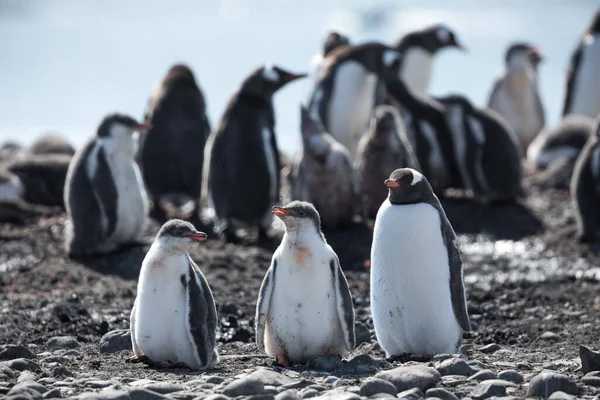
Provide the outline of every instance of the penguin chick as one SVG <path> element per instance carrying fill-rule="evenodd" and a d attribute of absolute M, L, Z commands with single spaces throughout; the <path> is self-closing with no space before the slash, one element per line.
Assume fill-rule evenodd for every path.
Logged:
<path fill-rule="evenodd" d="M 301 364 L 306 363 L 310 357 L 321 355 L 343 356 L 354 349 L 355 343 L 353 306 L 348 284 L 340 266 L 337 255 L 327 243 L 321 231 L 319 213 L 310 203 L 295 201 L 284 207 L 273 207 L 273 213 L 285 224 L 285 232 L 281 243 L 273 255 L 272 261 L 261 286 L 257 304 L 255 324 L 256 328 L 256 342 L 259 349 L 276 358 L 279 364 L 287 367 L 290 363 Z"/>
<path fill-rule="evenodd" d="M 419 170 L 420 168 L 411 143 L 406 134 L 403 123 L 396 108 L 388 105 L 377 106 L 371 121 L 369 132 L 359 141 L 356 165 L 358 170 L 366 210 L 368 217 L 374 217 L 378 209 L 387 196 L 387 190 L 381 183 L 389 176 L 389 172 L 401 167 L 409 167 Z"/>
<path fill-rule="evenodd" d="M 329 30 L 327 33 L 320 52 L 314 55 L 311 60 L 309 74 L 316 79 L 320 76 L 323 66 L 325 58 L 334 50 L 339 47 L 350 44 L 349 38 L 344 34 L 336 30 Z"/>
<path fill-rule="evenodd" d="M 46 134 L 37 139 L 29 146 L 28 151 L 30 154 L 34 154 L 38 155 L 43 154 L 63 154 L 72 156 L 75 152 L 75 150 L 69 142 L 59 135 L 55 134 Z"/>
<path fill-rule="evenodd" d="M 510 46 L 506 52 L 505 59 L 505 69 L 499 78 L 494 82 L 488 101 L 488 107 L 500 114 L 508 123 L 514 132 L 520 144 L 522 154 L 525 155 L 527 148 L 544 126 L 545 122 L 545 115 L 539 92 L 537 66 L 543 59 L 536 47 L 528 43 L 515 43 Z"/>
<path fill-rule="evenodd" d="M 360 200 L 360 188 L 359 179 L 346 148 L 337 142 L 332 136 L 327 133 L 319 122 L 312 119 L 307 110 L 301 106 L 301 117 L 302 151 L 294 166 L 293 173 L 292 200 L 301 200 L 313 203 L 321 215 L 323 226 L 328 229 L 336 229 L 351 223 L 354 216 L 362 214 L 362 206 Z"/>
<path fill-rule="evenodd" d="M 204 275 L 187 253 L 196 243 L 205 241 L 207 237 L 205 233 L 197 231 L 192 224 L 179 220 L 170 220 L 162 226 L 155 239 L 142 264 L 137 289 L 137 294 L 130 318 L 131 339 L 134 355 L 130 361 L 146 360 L 151 363 L 170 364 L 182 364 L 194 370 L 211 369 L 218 363 L 219 359 L 216 348 L 217 314 L 213 295 Z"/>
<path fill-rule="evenodd" d="M 406 168 L 395 170 L 385 182 L 390 194 L 378 211 L 375 223 L 371 255 L 371 308 L 377 341 L 388 357 L 396 356 L 406 353 L 417 355 L 429 355 L 443 353 L 455 353 L 462 340 L 462 332 L 470 330 L 465 296 L 462 261 L 457 246 L 455 234 L 438 200 L 425 177 L 415 170 Z"/>

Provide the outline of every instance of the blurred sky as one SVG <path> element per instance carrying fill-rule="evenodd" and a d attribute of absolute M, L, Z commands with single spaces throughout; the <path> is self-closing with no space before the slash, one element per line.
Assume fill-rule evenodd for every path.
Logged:
<path fill-rule="evenodd" d="M 404 32 L 443 21 L 451 26 L 468 49 L 468 53 L 445 49 L 436 59 L 430 92 L 435 95 L 463 93 L 478 105 L 484 105 L 493 79 L 501 69 L 506 45 L 515 39 L 536 43 L 546 60 L 540 67 L 541 91 L 549 122 L 558 121 L 563 96 L 564 72 L 576 43 L 600 4 L 599 0 L 510 0 L 492 1 L 470 0 L 381 0 L 308 0 L 296 1 L 262 0 L 0 0 L 0 143 L 12 139 L 26 144 L 44 131 L 59 131 L 78 146 L 94 133 L 99 121 L 106 112 L 118 110 L 141 119 L 151 89 L 173 63 L 184 62 L 192 67 L 207 99 L 211 123 L 216 124 L 228 99 L 251 69 L 270 61 L 295 72 L 307 71 L 311 56 L 320 48 L 324 32 L 331 26 L 343 27 L 354 42 L 375 39 L 390 43 Z M 283 150 L 292 152 L 299 142 L 298 123 L 299 105 L 305 98 L 310 86 L 309 79 L 285 87 L 275 97 L 279 143 Z"/>

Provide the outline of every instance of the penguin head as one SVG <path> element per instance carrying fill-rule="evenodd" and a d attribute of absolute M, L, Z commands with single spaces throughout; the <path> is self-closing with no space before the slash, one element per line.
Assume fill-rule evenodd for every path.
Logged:
<path fill-rule="evenodd" d="M 131 139 L 134 132 L 139 131 L 145 131 L 151 128 L 151 126 L 147 124 L 141 124 L 131 117 L 127 115 L 116 113 L 106 115 L 100 124 L 97 131 L 97 136 L 101 138 Z"/>
<path fill-rule="evenodd" d="M 384 183 L 389 190 L 389 201 L 393 204 L 409 204 L 423 202 L 434 196 L 432 189 L 427 179 L 419 172 L 410 168 L 398 169 L 391 173 L 390 177 Z"/>
<path fill-rule="evenodd" d="M 287 71 L 277 66 L 270 64 L 268 64 L 255 70 L 248 76 L 242 84 L 241 92 L 264 98 L 269 98 L 279 89 L 288 83 L 307 76 L 307 74 L 295 74 Z"/>
<path fill-rule="evenodd" d="M 207 241 L 207 235 L 204 233 L 196 230 L 194 226 L 190 223 L 179 219 L 174 219 L 167 222 L 162 226 L 157 235 L 155 241 L 157 242 L 162 246 L 171 248 L 174 252 L 181 253 L 185 253 L 196 243 Z"/>
<path fill-rule="evenodd" d="M 323 56 L 326 56 L 333 50 L 344 45 L 348 45 L 350 42 L 348 36 L 343 34 L 337 30 L 331 29 L 327 34 L 324 41 L 323 46 Z"/>
<path fill-rule="evenodd" d="M 168 87 L 197 87 L 196 81 L 194 75 L 192 71 L 187 65 L 183 64 L 176 64 L 171 67 L 167 72 L 164 78 L 163 77 L 162 85 Z"/>
<path fill-rule="evenodd" d="M 397 134 L 398 129 L 398 125 L 400 123 L 400 116 L 395 107 L 388 105 L 383 105 L 378 107 L 374 110 L 370 125 L 370 134 L 376 138 L 386 138 L 391 133 Z"/>
<path fill-rule="evenodd" d="M 294 201 L 283 207 L 273 207 L 272 213 L 284 223 L 286 232 L 297 231 L 308 229 L 315 229 L 319 234 L 321 231 L 321 223 L 319 214 L 316 209 L 311 203 L 302 201 Z"/>
<path fill-rule="evenodd" d="M 310 155 L 320 163 L 325 164 L 331 147 L 331 143 L 328 139 L 328 135 L 325 129 L 318 119 L 312 117 L 307 109 L 303 106 L 301 106 L 301 134 L 304 153 Z"/>
<path fill-rule="evenodd" d="M 457 48 L 463 50 L 467 50 L 459 41 L 454 31 L 444 24 L 436 24 L 425 28 L 409 33 L 404 36 L 396 43 L 395 47 L 396 49 L 405 51 L 409 48 L 421 48 L 434 55 L 438 51 L 445 48 Z"/>
<path fill-rule="evenodd" d="M 383 44 L 375 42 L 371 42 L 360 45 L 350 47 L 346 50 L 341 50 L 347 54 L 340 54 L 344 59 L 351 60 L 358 62 L 368 71 L 374 74 L 382 76 L 391 75 L 396 75 L 402 58 L 402 54 L 398 50 Z"/>
<path fill-rule="evenodd" d="M 529 66 L 536 68 L 543 59 L 537 48 L 533 44 L 522 42 L 514 43 L 507 49 L 505 56 L 505 61 L 507 68 L 511 69 L 514 68 L 520 68 Z"/>

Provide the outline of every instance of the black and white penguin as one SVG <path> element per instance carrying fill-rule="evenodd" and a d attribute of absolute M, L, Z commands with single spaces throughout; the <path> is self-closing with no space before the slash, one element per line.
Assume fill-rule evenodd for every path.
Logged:
<path fill-rule="evenodd" d="M 563 115 L 572 114 L 584 115 L 594 119 L 600 112 L 600 10 L 595 15 L 591 24 L 581 39 L 571 58 L 566 77 L 566 86 L 563 110 Z"/>
<path fill-rule="evenodd" d="M 206 144 L 202 194 L 204 203 L 209 209 L 207 214 L 213 221 L 215 233 L 223 234 L 230 240 L 236 240 L 236 229 L 258 227 L 261 235 L 265 235 L 272 222 L 271 207 L 278 201 L 280 186 L 280 162 L 275 130 L 275 115 L 272 99 L 274 93 L 288 83 L 306 76 L 306 74 L 294 74 L 272 65 L 267 65 L 251 72 L 242 83 L 240 88 L 231 98 L 218 126 L 211 134 Z"/>
<path fill-rule="evenodd" d="M 375 108 L 368 133 L 359 141 L 356 164 L 359 175 L 366 214 L 370 217 L 375 217 L 378 209 L 387 196 L 387 189 L 381 184 L 389 175 L 390 171 L 400 168 L 408 167 L 421 170 L 411 143 L 407 136 L 400 114 L 394 106 L 382 105 Z"/>
<path fill-rule="evenodd" d="M 455 150 L 455 158 L 461 172 L 463 183 L 463 188 L 471 191 L 475 199 L 484 203 L 492 201 L 513 201 L 524 195 L 522 184 L 523 173 L 521 163 L 521 155 L 519 145 L 511 129 L 503 118 L 493 111 L 488 109 L 479 109 L 473 106 L 464 96 L 453 95 L 436 99 L 444 105 L 446 110 Z"/>
<path fill-rule="evenodd" d="M 64 188 L 64 201 L 69 217 L 66 226 L 65 241 L 67 252 L 71 255 L 82 255 L 114 251 L 122 245 L 139 242 L 144 230 L 148 213 L 148 201 L 142 178 L 135 159 L 135 149 L 134 132 L 149 129 L 148 125 L 139 123 L 131 117 L 121 114 L 108 114 L 101 122 L 94 137 L 71 159 Z"/>
<path fill-rule="evenodd" d="M 310 202 L 315 206 L 321 216 L 323 227 L 327 229 L 337 229 L 350 224 L 355 216 L 363 214 L 363 209 L 360 201 L 357 201 L 361 194 L 359 178 L 353 164 L 347 149 L 326 132 L 321 123 L 313 119 L 306 108 L 301 107 L 301 125 L 302 149 L 293 166 L 291 196 L 293 200 L 298 200 Z"/>
<path fill-rule="evenodd" d="M 187 253 L 194 245 L 207 239 L 207 235 L 196 230 L 192 224 L 181 220 L 173 219 L 164 224 L 158 233 L 142 264 L 137 289 L 137 294 L 130 318 L 131 338 L 134 356 L 128 360 L 132 362 L 145 362 L 155 364 L 182 364 L 194 370 L 211 369 L 219 362 L 216 346 L 217 312 L 212 293 L 204 274 Z"/>
<path fill-rule="evenodd" d="M 505 69 L 502 73 L 494 82 L 488 101 L 488 107 L 500 114 L 508 123 L 514 132 L 519 142 L 523 155 L 525 155 L 527 148 L 544 126 L 545 122 L 545 115 L 539 92 L 538 77 L 538 65 L 543 58 L 534 45 L 527 43 L 513 43 L 507 50 L 505 56 Z"/>
<path fill-rule="evenodd" d="M 466 50 L 458 40 L 454 31 L 444 24 L 436 24 L 426 28 L 408 33 L 402 37 L 395 43 L 394 47 L 403 54 L 399 70 L 401 80 L 408 86 L 410 90 L 422 96 L 427 96 L 428 89 L 431 78 L 432 70 L 433 58 L 438 51 L 445 48 L 456 48 Z"/>
<path fill-rule="evenodd" d="M 255 323 L 256 329 L 256 342 L 259 349 L 276 358 L 279 364 L 286 366 L 290 364 L 305 364 L 312 356 L 343 356 L 352 351 L 355 345 L 354 318 L 353 304 L 349 287 L 335 252 L 327 243 L 321 230 L 319 214 L 311 203 L 295 201 L 283 207 L 273 207 L 273 213 L 285 224 L 285 232 L 280 245 L 273 254 L 272 261 L 261 286 L 257 303 Z"/>
<path fill-rule="evenodd" d="M 335 50 L 326 58 L 323 70 L 310 96 L 309 109 L 312 117 L 321 121 L 327 130 L 334 138 L 348 149 L 352 158 L 355 159 L 358 143 L 360 139 L 367 130 L 372 111 L 376 105 L 383 102 L 383 96 L 380 90 L 377 76 L 371 71 L 379 69 L 384 65 L 388 66 L 397 65 L 400 56 L 398 52 L 388 46 L 378 43 L 366 43 L 359 45 L 350 45 L 342 46 Z"/>
<path fill-rule="evenodd" d="M 168 218 L 167 212 L 172 198 L 176 204 L 192 201 L 196 204 L 200 198 L 202 175 L 204 147 L 210 131 L 210 127 L 206 112 L 206 105 L 204 97 L 190 68 L 182 64 L 171 67 L 166 75 L 153 91 L 146 114 L 145 119 L 152 127 L 142 138 L 140 165 L 149 196 L 153 203 L 153 217 L 162 222 Z M 191 207 L 192 215 L 198 217 L 197 205 Z"/>
<path fill-rule="evenodd" d="M 600 226 L 600 118 L 595 121 L 594 132 L 581 152 L 576 162 L 571 181 L 571 196 L 577 223 L 577 235 L 579 240 L 583 242 L 593 242 L 597 240 Z"/>
<path fill-rule="evenodd" d="M 417 356 L 456 352 L 462 340 L 462 333 L 470 329 L 463 278 L 463 267 L 454 232 L 439 201 L 425 177 L 414 169 L 397 169 L 384 183 L 389 189 L 389 195 L 378 211 L 375 223 L 371 253 L 371 308 L 377 341 L 388 357 L 398 356 L 407 353 Z"/>
<path fill-rule="evenodd" d="M 324 61 L 327 56 L 335 49 L 341 46 L 350 44 L 350 41 L 347 35 L 338 30 L 332 29 L 327 32 L 322 47 L 321 51 L 313 56 L 310 63 L 309 75 L 316 80 L 321 75 Z"/>

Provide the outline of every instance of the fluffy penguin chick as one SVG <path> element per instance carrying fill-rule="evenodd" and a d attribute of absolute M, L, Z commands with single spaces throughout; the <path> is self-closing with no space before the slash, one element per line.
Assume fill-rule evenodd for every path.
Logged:
<path fill-rule="evenodd" d="M 455 234 L 438 200 L 425 177 L 415 170 L 406 168 L 394 171 L 384 183 L 389 189 L 389 196 L 380 207 L 376 219 L 371 254 L 371 305 L 374 326 L 378 342 L 388 357 L 409 353 L 415 355 L 428 355 L 442 353 L 455 353 L 462 339 L 462 331 L 470 329 L 466 305 L 461 257 L 457 248 Z"/>
<path fill-rule="evenodd" d="M 205 241 L 207 237 L 205 233 L 197 231 L 192 224 L 179 220 L 171 220 L 163 225 L 142 264 L 137 291 L 137 296 L 131 314 L 130 321 L 131 337 L 134 355 L 133 361 L 145 358 L 154 363 L 174 363 L 183 364 L 194 370 L 213 368 L 219 360 L 216 348 L 216 336 L 217 316 L 215 304 L 210 288 L 202 272 L 187 253 L 194 244 Z"/>
<path fill-rule="evenodd" d="M 273 213 L 285 223 L 285 232 L 281 243 L 273 255 L 272 262 L 260 288 L 256 313 L 256 341 L 259 349 L 276 358 L 279 364 L 287 366 L 291 363 L 306 363 L 311 356 L 330 355 L 343 356 L 355 347 L 354 314 L 350 291 L 336 254 L 326 241 L 321 231 L 319 214 L 310 203 L 295 201 L 286 206 L 273 208 Z"/>
<path fill-rule="evenodd" d="M 359 179 L 347 149 L 326 132 L 322 125 L 317 121 L 313 120 L 305 108 L 301 106 L 301 126 L 303 147 L 302 152 L 294 167 L 292 194 L 292 199 L 308 201 L 314 204 L 321 216 L 323 226 L 329 229 L 339 228 L 350 223 L 355 215 L 362 214 L 362 207 L 359 199 L 360 193 Z"/>

